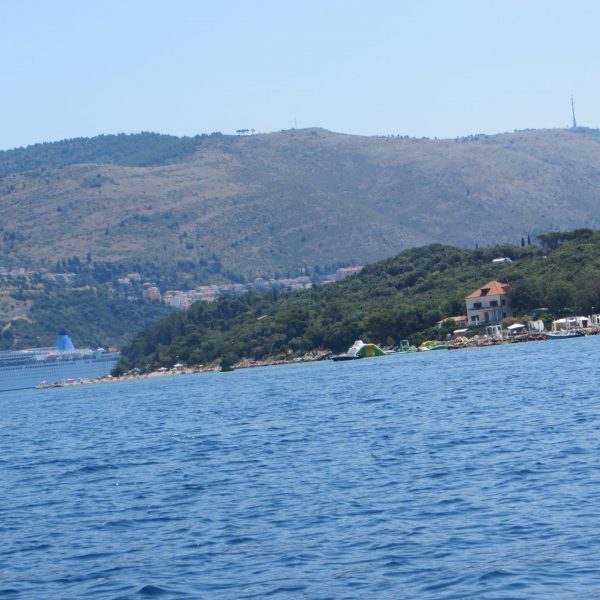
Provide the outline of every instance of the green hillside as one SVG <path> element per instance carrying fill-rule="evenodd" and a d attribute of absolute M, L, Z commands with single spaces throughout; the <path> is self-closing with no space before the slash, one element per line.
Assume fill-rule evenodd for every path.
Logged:
<path fill-rule="evenodd" d="M 207 136 L 186 137 L 180 138 L 175 136 L 145 132 L 137 134 L 102 135 L 92 138 L 78 138 L 56 142 L 35 144 L 26 148 L 19 148 L 0 152 L 0 177 L 39 170 L 55 169 L 83 163 L 104 164 L 114 164 L 124 166 L 145 167 L 162 165 L 178 161 L 194 152 Z"/>
<path fill-rule="evenodd" d="M 368 266 L 358 275 L 337 284 L 289 294 L 249 295 L 237 298 L 226 297 L 213 304 L 197 302 L 187 312 L 174 315 L 136 337 L 131 345 L 124 350 L 121 368 L 171 366 L 178 361 L 196 365 L 226 356 L 232 360 L 298 355 L 320 347 L 337 352 L 347 349 L 355 339 L 392 345 L 407 337 L 416 342 L 445 333 L 433 328 L 443 317 L 465 314 L 464 297 L 491 278 L 510 283 L 513 303 L 519 313 L 524 315 L 534 308 L 547 307 L 546 319 L 576 311 L 589 312 L 600 307 L 600 233 L 589 230 L 578 230 L 571 233 L 554 233 L 540 236 L 541 246 L 499 246 L 492 248 L 468 250 L 437 244 L 405 251 L 393 258 Z M 500 265 L 492 264 L 492 258 L 509 257 L 515 262 Z"/>
<path fill-rule="evenodd" d="M 0 350 L 19 349 L 52 345 L 59 330 L 66 330 L 78 347 L 120 347 L 131 340 L 135 333 L 145 329 L 173 312 L 167 305 L 148 301 L 129 301 L 112 293 L 110 289 L 102 287 L 63 288 L 51 285 L 30 285 L 22 284 L 17 288 L 5 287 L 0 289 L 0 307 L 13 307 L 13 314 L 9 315 L 5 312 L 0 314 Z"/>

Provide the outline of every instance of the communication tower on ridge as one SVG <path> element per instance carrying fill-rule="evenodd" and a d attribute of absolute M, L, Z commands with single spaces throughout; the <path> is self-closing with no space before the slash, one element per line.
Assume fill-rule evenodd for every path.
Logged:
<path fill-rule="evenodd" d="M 575 113 L 574 104 L 573 95 L 571 95 L 572 115 L 572 128 L 577 128 Z"/>

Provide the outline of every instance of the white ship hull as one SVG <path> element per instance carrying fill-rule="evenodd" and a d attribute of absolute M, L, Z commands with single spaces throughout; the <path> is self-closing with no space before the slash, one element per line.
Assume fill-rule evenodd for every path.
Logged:
<path fill-rule="evenodd" d="M 12 360 L 0 361 L 0 392 L 5 391 L 33 388 L 42 383 L 57 383 L 62 381 L 101 377 L 109 374 L 119 360 L 119 352 L 94 351 L 83 355 L 79 352 L 61 354 L 59 358 L 55 356 L 47 357 L 32 356 L 30 360 Z"/>

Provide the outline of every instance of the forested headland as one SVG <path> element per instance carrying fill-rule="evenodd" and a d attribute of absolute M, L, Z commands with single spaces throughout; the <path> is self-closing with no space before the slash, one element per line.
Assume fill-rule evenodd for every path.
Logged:
<path fill-rule="evenodd" d="M 447 317 L 465 314 L 464 296 L 492 278 L 509 284 L 512 303 L 518 315 L 525 318 L 535 309 L 544 308 L 541 317 L 548 320 L 571 313 L 589 313 L 600 308 L 600 233 L 586 228 L 571 232 L 554 232 L 539 236 L 539 245 L 501 245 L 490 248 L 464 249 L 438 244 L 407 250 L 393 258 L 370 265 L 359 274 L 339 283 L 300 292 L 259 294 L 252 293 L 241 297 L 224 297 L 213 303 L 197 302 L 186 312 L 173 315 L 139 335 L 123 351 L 123 357 L 118 369 L 122 371 L 136 367 L 146 370 L 182 362 L 191 365 L 213 361 L 223 357 L 233 361 L 243 358 L 258 359 L 297 356 L 316 349 L 345 350 L 356 339 L 394 346 L 400 339 L 409 338 L 414 344 L 428 338 L 444 336 L 455 327 L 452 321 L 440 330 L 435 323 Z M 513 263 L 493 264 L 492 260 L 499 257 L 510 257 Z"/>

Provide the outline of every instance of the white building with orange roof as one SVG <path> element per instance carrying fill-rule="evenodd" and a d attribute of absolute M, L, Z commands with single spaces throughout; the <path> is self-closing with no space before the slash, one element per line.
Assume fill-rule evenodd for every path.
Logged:
<path fill-rule="evenodd" d="M 493 280 L 488 282 L 483 286 L 474 291 L 466 297 L 466 303 L 468 322 L 470 326 L 481 324 L 493 324 L 500 323 L 503 319 L 513 315 L 508 290 L 508 284 Z"/>

